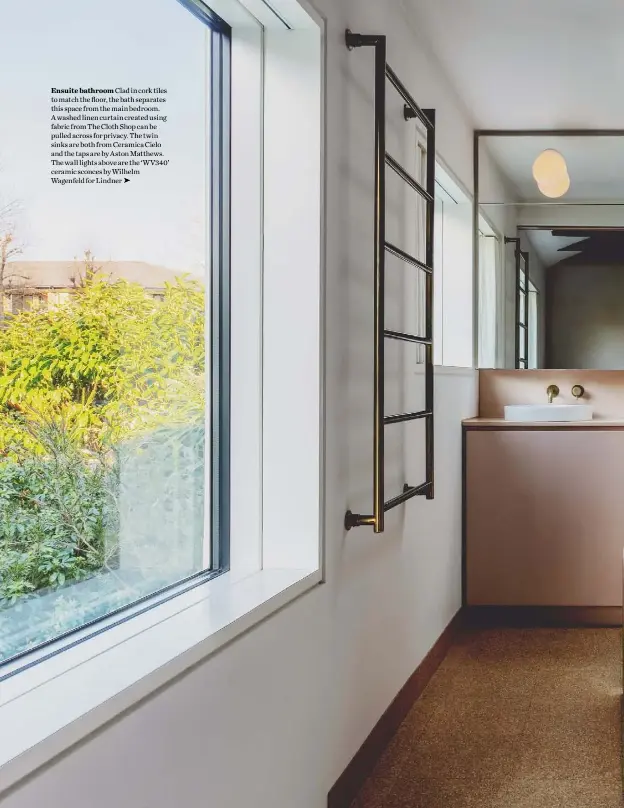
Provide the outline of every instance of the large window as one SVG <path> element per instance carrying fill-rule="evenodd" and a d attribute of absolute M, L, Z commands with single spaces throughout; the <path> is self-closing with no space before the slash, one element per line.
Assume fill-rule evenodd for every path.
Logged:
<path fill-rule="evenodd" d="M 191 0 L 113 0 L 96 6 L 71 0 L 23 4 L 0 0 L 5 42 L 0 55 L 0 191 L 2 195 L 0 226 L 0 663 L 138 604 L 141 608 L 223 571 L 228 566 L 229 515 L 230 225 L 230 52 L 228 26 L 202 3 Z"/>
<path fill-rule="evenodd" d="M 1 736 L 0 791 L 13 785 L 36 756 L 38 766 L 84 734 L 119 714 L 136 694 L 146 695 L 322 581 L 323 401 L 323 156 L 324 21 L 296 0 L 194 0 L 113 0 L 105 4 L 34 0 L 25 6 L 0 0 L 6 46 L 0 54 L 0 194 L 4 196 L 0 279 L 0 487 L 0 724 L 21 729 Z"/>

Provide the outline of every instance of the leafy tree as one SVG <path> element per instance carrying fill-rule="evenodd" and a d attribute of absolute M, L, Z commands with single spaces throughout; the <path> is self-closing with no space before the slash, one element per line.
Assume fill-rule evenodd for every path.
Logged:
<path fill-rule="evenodd" d="M 16 239 L 14 218 L 19 206 L 15 201 L 0 207 L 0 326 L 3 322 L 5 315 L 5 295 L 13 286 L 22 284 L 29 278 L 13 270 L 13 260 L 22 253 L 22 247 Z"/>
<path fill-rule="evenodd" d="M 203 458 L 203 431 L 205 396 L 205 305 L 203 284 L 183 276 L 165 287 L 163 301 L 155 301 L 139 284 L 106 279 L 86 254 L 85 270 L 69 300 L 56 309 L 7 315 L 0 333 L 0 606 L 11 607 L 36 593 L 64 587 L 67 582 L 83 580 L 103 570 L 114 573 L 118 549 L 119 458 L 129 453 L 123 446 L 147 446 L 164 440 L 175 456 L 181 441 L 195 435 L 190 457 Z M 203 475 L 197 466 L 192 473 Z"/>
<path fill-rule="evenodd" d="M 205 354 L 204 341 L 204 288 L 199 282 L 182 278 L 166 286 L 162 303 L 153 299 L 140 285 L 121 280 L 113 283 L 97 274 L 87 275 L 66 304 L 45 312 L 27 312 L 7 316 L 6 328 L 0 331 L 0 454 L 16 458 L 24 452 L 46 452 L 31 426 L 54 418 L 72 434 L 74 444 L 95 452 L 124 438 L 160 424 L 203 418 Z"/>

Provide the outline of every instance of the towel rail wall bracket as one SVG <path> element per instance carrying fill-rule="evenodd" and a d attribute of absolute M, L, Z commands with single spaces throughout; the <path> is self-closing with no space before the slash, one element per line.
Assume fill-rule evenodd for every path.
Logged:
<path fill-rule="evenodd" d="M 386 60 L 386 35 L 363 35 L 346 29 L 345 43 L 348 50 L 364 47 L 373 47 L 375 51 L 374 125 L 375 139 L 374 173 L 375 179 L 374 200 L 374 347 L 373 514 L 360 514 L 347 510 L 344 523 L 346 530 L 359 526 L 372 526 L 375 533 L 384 532 L 384 513 L 416 496 L 424 496 L 428 499 L 434 499 L 434 387 L 433 364 L 433 277 L 435 186 L 435 109 L 421 109 Z M 384 412 L 384 351 L 386 338 L 424 345 L 425 354 L 425 410 L 386 416 Z M 425 274 L 425 335 L 417 335 L 385 330 L 385 257 L 386 251 Z M 402 493 L 385 502 L 384 497 L 384 427 L 417 419 L 425 421 L 425 447 L 426 481 L 419 485 L 404 484 Z M 420 260 L 386 241 L 385 229 L 385 173 L 387 165 L 424 200 L 426 207 L 425 261 Z M 386 151 L 386 80 L 392 85 L 404 101 L 403 115 L 406 121 L 417 119 L 427 132 L 426 157 L 426 188 L 422 185 Z"/>

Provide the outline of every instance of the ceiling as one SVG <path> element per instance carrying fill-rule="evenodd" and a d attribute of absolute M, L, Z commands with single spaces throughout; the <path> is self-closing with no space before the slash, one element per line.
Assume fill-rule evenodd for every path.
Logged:
<path fill-rule="evenodd" d="M 576 244 L 579 240 L 576 236 L 553 236 L 552 230 L 526 230 L 526 234 L 533 248 L 537 253 L 546 268 L 547 267 L 559 262 L 564 258 L 568 257 L 569 253 L 562 254 L 559 250 L 568 247 L 572 244 Z"/>
<path fill-rule="evenodd" d="M 540 192 L 532 175 L 532 165 L 539 153 L 548 148 L 558 150 L 565 158 L 570 178 L 570 189 L 560 201 L 565 202 L 624 202 L 624 137 L 545 137 L 540 135 L 532 137 L 510 136 L 501 137 L 489 136 L 480 138 L 481 145 L 488 151 L 507 178 L 514 193 L 513 201 L 536 202 L 548 201 Z M 481 188 L 480 203 L 504 201 L 502 197 L 497 200 L 489 189 Z"/>
<path fill-rule="evenodd" d="M 475 129 L 624 129 L 624 95 L 617 90 L 624 82 L 624 0 L 431 0 L 400 0 L 413 10 L 423 42 L 443 69 Z M 544 202 L 530 173 L 536 155 L 545 148 L 556 148 L 565 155 L 572 186 L 561 202 L 624 201 L 624 139 L 589 139 L 503 138 L 487 143 L 494 158 L 522 202 Z M 610 243 L 593 234 L 580 244 L 578 237 L 546 230 L 526 232 L 547 266 L 569 257 L 568 261 L 604 258 L 617 249 L 624 255 L 622 232 Z M 559 251 L 572 245 L 574 252 Z"/>
<path fill-rule="evenodd" d="M 620 0 L 463 0 L 404 0 L 415 12 L 423 37 L 450 79 L 477 128 L 624 128 L 624 95 L 617 90 L 624 82 L 624 2 Z"/>

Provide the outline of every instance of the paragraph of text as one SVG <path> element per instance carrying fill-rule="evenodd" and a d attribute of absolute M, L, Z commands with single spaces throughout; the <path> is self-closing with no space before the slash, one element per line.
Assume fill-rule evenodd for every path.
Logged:
<path fill-rule="evenodd" d="M 90 87 L 52 88 L 50 97 L 51 143 L 51 162 L 50 175 L 52 183 L 61 185 L 78 184 L 126 184 L 147 171 L 166 168 L 170 162 L 164 153 L 162 140 L 167 121 L 166 106 L 168 90 L 158 87 L 102 89 Z"/>

